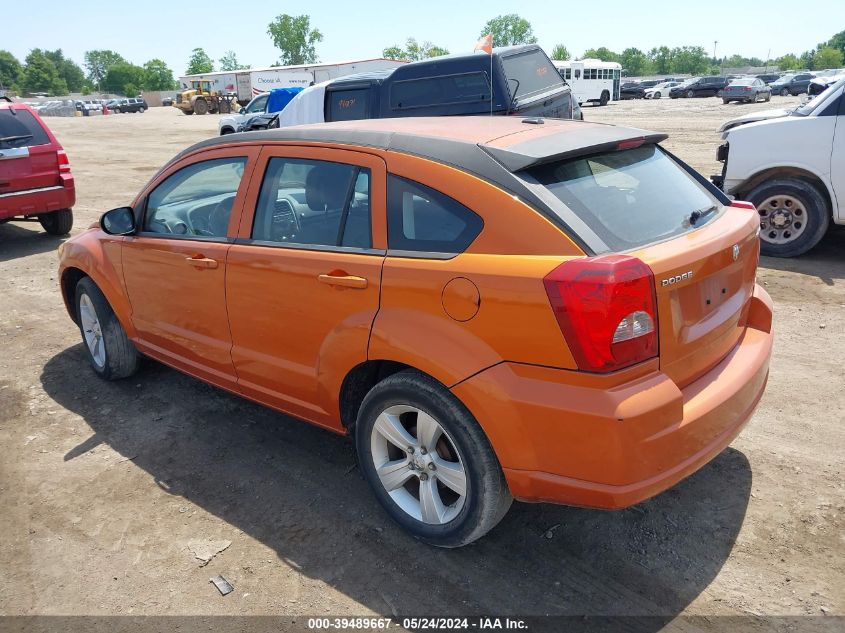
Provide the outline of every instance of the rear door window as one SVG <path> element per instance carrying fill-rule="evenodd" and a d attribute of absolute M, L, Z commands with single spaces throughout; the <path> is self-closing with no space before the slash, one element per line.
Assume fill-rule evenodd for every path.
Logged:
<path fill-rule="evenodd" d="M 606 153 L 540 166 L 529 170 L 529 174 L 547 189 L 581 219 L 614 251 L 624 251 L 675 237 L 704 225 L 718 215 L 720 204 L 716 198 L 656 145 L 650 144 L 633 149 Z M 700 214 L 700 220 L 691 221 L 694 210 Z"/>
<path fill-rule="evenodd" d="M 483 220 L 474 212 L 448 196 L 416 182 L 396 176 L 389 176 L 387 216 L 388 224 L 388 242 L 390 250 L 436 253 L 456 254 L 464 251 L 478 235 L 483 227 Z"/>
<path fill-rule="evenodd" d="M 0 148 L 16 148 L 50 144 L 50 139 L 36 117 L 28 109 L 20 109 L 2 108 L 0 112 Z"/>

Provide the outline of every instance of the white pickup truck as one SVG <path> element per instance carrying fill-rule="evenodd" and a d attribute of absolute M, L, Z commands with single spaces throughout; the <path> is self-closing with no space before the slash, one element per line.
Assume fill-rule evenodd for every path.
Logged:
<path fill-rule="evenodd" d="M 240 109 L 238 113 L 222 116 L 218 122 L 218 127 L 219 135 L 231 134 L 240 130 L 240 126 L 249 119 L 254 116 L 265 112 L 269 96 L 269 91 L 255 97 L 244 107 Z"/>
<path fill-rule="evenodd" d="M 763 254 L 780 257 L 799 256 L 812 248 L 822 239 L 831 222 L 845 225 L 845 79 L 837 82 L 810 101 L 793 110 L 775 110 L 759 112 L 727 122 L 720 128 L 725 142 L 718 148 L 717 159 L 723 163 L 722 174 L 711 179 L 728 194 L 752 202 L 758 209 L 761 226 L 761 249 Z"/>

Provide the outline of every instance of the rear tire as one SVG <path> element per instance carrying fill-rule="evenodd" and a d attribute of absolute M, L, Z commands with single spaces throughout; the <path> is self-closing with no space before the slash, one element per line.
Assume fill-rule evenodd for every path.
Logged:
<path fill-rule="evenodd" d="M 207 102 L 203 99 L 200 99 L 195 102 L 194 107 L 194 112 L 198 115 L 204 115 L 208 113 L 209 107 Z"/>
<path fill-rule="evenodd" d="M 73 224 L 73 214 L 70 208 L 61 210 L 37 216 L 38 220 L 45 231 L 49 234 L 59 236 L 68 234 L 72 228 Z"/>
<path fill-rule="evenodd" d="M 91 366 L 97 375 L 106 380 L 116 380 L 128 377 L 137 372 L 138 362 L 138 354 L 134 345 L 128 338 L 123 328 L 102 292 L 90 278 L 85 277 L 77 284 L 75 298 L 77 321 L 83 341 L 83 346 Z"/>
<path fill-rule="evenodd" d="M 824 196 L 814 185 L 797 178 L 781 178 L 764 182 L 753 189 L 744 197 L 756 206 L 760 215 L 761 229 L 760 237 L 762 254 L 774 257 L 793 257 L 801 255 L 813 248 L 823 237 L 829 226 L 831 213 Z"/>
<path fill-rule="evenodd" d="M 730 103 L 730 99 L 724 99 L 723 97 L 723 104 L 728 104 Z"/>
<path fill-rule="evenodd" d="M 360 469 L 379 502 L 391 518 L 414 537 L 428 544 L 448 548 L 460 547 L 478 539 L 499 523 L 513 502 L 501 468 L 487 437 L 466 407 L 447 389 L 432 378 L 413 370 L 406 370 L 390 376 L 372 388 L 362 403 L 355 428 L 355 437 Z"/>
<path fill-rule="evenodd" d="M 599 105 L 602 106 L 606 106 L 609 100 L 610 96 L 608 91 L 603 91 L 600 98 Z"/>
<path fill-rule="evenodd" d="M 692 90 L 688 90 L 690 91 L 687 91 L 686 96 L 688 98 L 692 98 L 696 95 L 695 94 Z"/>

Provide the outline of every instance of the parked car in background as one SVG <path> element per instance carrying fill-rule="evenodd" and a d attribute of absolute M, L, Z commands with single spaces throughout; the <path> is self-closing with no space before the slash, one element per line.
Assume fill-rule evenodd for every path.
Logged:
<path fill-rule="evenodd" d="M 772 92 L 771 88 L 760 79 L 756 78 L 741 78 L 732 80 L 729 85 L 722 89 L 722 97 L 723 103 L 727 104 L 733 101 L 745 103 L 754 103 L 760 100 L 766 101 L 770 101 Z"/>
<path fill-rule="evenodd" d="M 640 99 L 645 98 L 645 90 L 641 84 L 637 82 L 626 82 L 621 85 L 620 90 L 620 99 L 623 100 Z"/>
<path fill-rule="evenodd" d="M 781 77 L 781 73 L 768 73 L 756 75 L 756 78 L 761 80 L 768 85 L 777 80 Z"/>
<path fill-rule="evenodd" d="M 349 75 L 310 86 L 297 95 L 278 115 L 257 115 L 244 124 L 244 131 L 314 123 L 379 118 L 438 116 L 464 116 L 476 114 L 583 119 L 583 113 L 570 88 L 541 48 L 535 45 L 495 48 L 491 58 L 476 54 L 455 54 L 404 64 L 394 69 Z M 490 71 L 491 62 L 493 71 L 491 87 Z"/>
<path fill-rule="evenodd" d="M 72 206 L 75 202 L 75 187 L 67 155 L 58 141 L 36 112 L 25 104 L 12 102 L 0 99 L 0 224 L 14 219 L 38 221 L 47 232 L 54 235 L 63 235 L 69 233 L 73 224 Z"/>
<path fill-rule="evenodd" d="M 695 78 L 670 90 L 670 98 L 678 98 L 682 97 L 687 98 L 721 96 L 721 91 L 728 85 L 729 81 L 727 77 L 715 76 L 707 76 L 705 77 Z"/>
<path fill-rule="evenodd" d="M 302 91 L 302 87 L 292 87 L 275 89 L 255 97 L 237 113 L 222 116 L 218 123 L 218 133 L 222 135 L 243 131 L 250 129 L 248 122 L 257 116 L 276 113 L 284 109 L 297 94 Z"/>
<path fill-rule="evenodd" d="M 669 92 L 673 87 L 678 86 L 681 82 L 673 81 L 664 81 L 644 90 L 644 98 L 649 99 L 658 99 L 669 96 Z"/>
<path fill-rule="evenodd" d="M 797 74 L 788 74 L 783 76 L 770 84 L 773 93 L 782 96 L 792 95 L 793 96 L 806 93 L 810 83 L 815 76 L 813 73 L 801 73 Z"/>
<path fill-rule="evenodd" d="M 119 113 L 137 112 L 142 113 L 149 107 L 145 100 L 139 97 L 140 98 L 127 98 L 118 100 L 113 109 L 110 105 L 109 109 Z"/>
<path fill-rule="evenodd" d="M 132 376 L 141 354 L 324 429 L 354 436 L 359 468 L 388 516 L 419 540 L 442 547 L 459 547 L 480 538 L 503 518 L 514 498 L 610 509 L 630 506 L 672 487 L 718 455 L 745 426 L 765 388 L 773 340 L 771 299 L 755 281 L 759 243 L 756 211 L 731 200 L 656 144 L 666 136 L 639 129 L 561 120 L 487 116 L 386 118 L 352 121 L 216 137 L 188 148 L 164 167 L 130 204 L 104 213 L 100 224 L 61 246 L 59 279 L 69 315 L 79 327 L 83 351 L 94 373 L 107 381 Z"/>
<path fill-rule="evenodd" d="M 799 256 L 812 248 L 822 239 L 831 222 L 845 225 L 845 90 L 845 78 L 841 80 L 802 106 L 779 116 L 773 110 L 768 118 L 736 125 L 729 122 L 722 127 L 724 144 L 719 147 L 717 157 L 723 164 L 721 175 L 713 177 L 713 181 L 727 193 L 748 200 L 756 206 L 760 219 L 762 252 L 767 255 L 782 257 Z"/>
<path fill-rule="evenodd" d="M 161 105 L 165 107 L 169 107 L 172 106 L 173 102 L 173 98 L 171 97 L 163 97 L 162 99 L 162 103 Z"/>

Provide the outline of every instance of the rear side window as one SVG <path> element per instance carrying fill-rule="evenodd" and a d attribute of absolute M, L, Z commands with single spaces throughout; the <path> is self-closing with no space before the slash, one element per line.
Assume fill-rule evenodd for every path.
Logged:
<path fill-rule="evenodd" d="M 50 140 L 40 123 L 30 111 L 25 109 L 5 109 L 0 109 L 0 148 L 15 148 L 49 144 Z"/>
<path fill-rule="evenodd" d="M 287 158 L 271 158 L 266 170 L 256 210 L 252 233 L 253 240 L 308 246 L 341 246 L 367 249 L 371 247 L 370 200 L 370 170 L 353 165 L 322 161 Z"/>
<path fill-rule="evenodd" d="M 483 227 L 483 220 L 475 213 L 452 198 L 414 181 L 391 175 L 388 179 L 388 204 L 387 211 L 389 248 L 393 250 L 453 254 L 463 252 L 478 235 Z"/>
<path fill-rule="evenodd" d="M 517 100 L 545 92 L 562 85 L 562 80 L 552 64 L 541 50 L 530 50 L 520 53 L 501 57 L 502 66 L 510 88 L 513 99 Z M 584 70 L 584 79 L 588 78 L 588 73 L 596 71 Z"/>
<path fill-rule="evenodd" d="M 364 88 L 348 90 L 329 91 L 329 102 L 328 106 L 329 110 L 329 121 L 358 120 L 368 118 L 369 89 Z"/>
<path fill-rule="evenodd" d="M 436 105 L 490 101 L 490 85 L 487 74 L 483 72 L 458 73 L 396 82 L 390 87 L 390 104 L 392 109 L 403 109 Z"/>
<path fill-rule="evenodd" d="M 658 146 L 650 144 L 629 150 L 605 153 L 537 167 L 528 172 L 580 218 L 614 251 L 624 251 L 681 235 L 705 224 L 717 216 L 719 201 L 680 166 L 667 156 Z M 695 210 L 701 213 L 700 219 L 693 223 L 689 220 Z"/>

